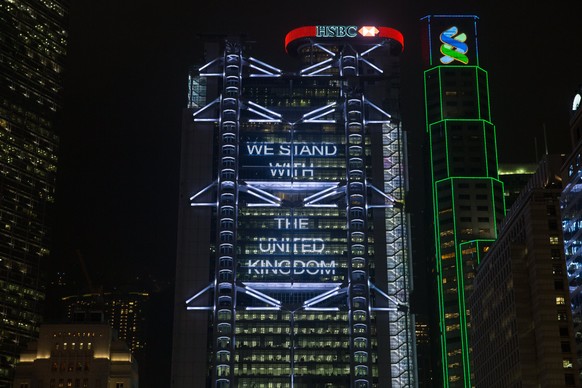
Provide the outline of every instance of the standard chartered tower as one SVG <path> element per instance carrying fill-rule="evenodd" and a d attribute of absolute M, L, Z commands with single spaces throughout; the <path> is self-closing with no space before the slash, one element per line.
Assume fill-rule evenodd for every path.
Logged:
<path fill-rule="evenodd" d="M 437 303 L 437 316 L 441 354 L 439 361 L 443 387 L 457 387 L 470 388 L 474 386 L 474 375 L 472 362 L 471 315 L 467 301 L 473 290 L 473 280 L 482 257 L 497 238 L 498 230 L 505 215 L 503 183 L 499 178 L 495 127 L 492 122 L 489 97 L 488 74 L 479 64 L 477 32 L 477 15 L 429 15 L 422 19 L 426 29 L 424 51 L 426 61 L 424 74 L 427 135 L 430 157 L 435 253 L 434 269 Z"/>
<path fill-rule="evenodd" d="M 403 34 L 392 28 L 376 26 L 303 26 L 287 33 L 284 48 L 299 66 L 294 72 L 285 71 L 248 55 L 245 42 L 238 38 L 217 38 L 206 46 L 207 63 L 193 70 L 189 80 L 189 107 L 185 110 L 183 127 L 172 371 L 172 387 L 406 387 L 415 385 L 414 324 L 408 305 L 412 284 L 407 216 L 404 201 L 406 189 L 405 136 L 399 118 L 399 56 L 403 49 Z"/>

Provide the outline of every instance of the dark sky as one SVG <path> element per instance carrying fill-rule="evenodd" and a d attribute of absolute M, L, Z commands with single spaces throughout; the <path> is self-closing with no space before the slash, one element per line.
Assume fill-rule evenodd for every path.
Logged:
<path fill-rule="evenodd" d="M 402 31 L 406 40 L 403 58 L 402 100 L 404 126 L 412 135 L 412 157 L 418 157 L 420 144 L 417 139 L 424 129 L 419 43 L 420 17 L 430 13 L 468 13 L 480 16 L 479 30 L 481 66 L 489 71 L 493 121 L 497 128 L 500 162 L 535 162 L 534 137 L 543 151 L 543 125 L 547 128 L 549 152 L 567 152 L 570 148 L 567 131 L 570 98 L 582 80 L 582 46 L 577 15 L 565 6 L 556 11 L 540 1 L 489 2 L 480 8 L 475 1 L 440 1 L 436 7 L 426 1 L 350 1 L 320 2 L 299 0 L 286 2 L 266 1 L 227 1 L 73 0 L 71 9 L 69 57 L 66 65 L 65 104 L 60 126 L 61 152 L 59 164 L 53 259 L 58 268 L 78 265 L 76 250 L 80 250 L 89 268 L 93 283 L 121 282 L 129 276 L 152 273 L 159 279 L 170 281 L 174 271 L 177 213 L 181 112 L 186 104 L 187 72 L 189 65 L 201 62 L 200 34 L 244 34 L 256 42 L 253 56 L 280 66 L 284 57 L 283 40 L 287 32 L 302 25 L 325 24 L 365 24 L 389 26 Z"/>

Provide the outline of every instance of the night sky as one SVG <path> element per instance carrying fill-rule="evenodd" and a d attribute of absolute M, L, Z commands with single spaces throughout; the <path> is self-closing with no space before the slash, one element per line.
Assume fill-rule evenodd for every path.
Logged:
<path fill-rule="evenodd" d="M 410 134 L 411 158 L 422 158 L 421 137 L 424 130 L 420 57 L 420 18 L 425 15 L 466 13 L 480 16 L 479 35 L 481 66 L 489 72 L 493 122 L 497 128 L 500 162 L 535 162 L 534 138 L 543 152 L 543 126 L 547 128 L 548 149 L 552 153 L 567 153 L 570 149 L 568 126 L 570 100 L 582 80 L 582 35 L 579 31 L 579 14 L 562 5 L 558 10 L 550 9 L 546 2 L 490 2 L 480 7 L 473 1 L 440 1 L 436 7 L 426 1 L 344 1 L 326 2 L 304 1 L 228 1 L 72 0 L 70 17 L 69 54 L 66 69 L 64 109 L 58 124 L 61 141 L 52 258 L 53 268 L 67 271 L 80 287 L 84 284 L 76 251 L 80 251 L 87 264 L 92 282 L 109 287 L 127 282 L 136 277 L 152 277 L 171 288 L 175 263 L 181 116 L 186 100 L 188 66 L 200 63 L 202 54 L 200 34 L 243 34 L 255 42 L 253 56 L 285 69 L 283 41 L 286 32 L 303 25 L 326 24 L 366 24 L 393 27 L 404 33 L 402 93 L 403 125 Z M 171 308 L 168 315 L 160 318 L 169 329 Z"/>

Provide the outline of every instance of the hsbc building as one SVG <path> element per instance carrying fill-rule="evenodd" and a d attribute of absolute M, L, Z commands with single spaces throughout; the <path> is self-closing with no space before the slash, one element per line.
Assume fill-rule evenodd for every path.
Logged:
<path fill-rule="evenodd" d="M 407 215 L 404 200 L 407 188 L 406 140 L 399 114 L 399 57 L 404 45 L 402 34 L 393 28 L 373 26 L 304 26 L 288 32 L 283 46 L 289 55 L 299 59 L 300 67 L 288 72 L 250 55 L 243 41 L 228 39 L 207 43 L 207 62 L 193 70 L 189 79 L 189 105 L 183 115 L 182 150 L 172 372 L 172 387 L 415 387 L 414 322 L 410 312 L 411 272 Z"/>

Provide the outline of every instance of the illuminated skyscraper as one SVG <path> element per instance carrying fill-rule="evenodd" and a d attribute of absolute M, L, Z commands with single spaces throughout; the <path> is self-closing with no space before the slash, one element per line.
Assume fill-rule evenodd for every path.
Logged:
<path fill-rule="evenodd" d="M 472 289 L 472 281 L 480 258 L 497 235 L 497 229 L 505 214 L 502 183 L 499 179 L 495 128 L 491 121 L 487 72 L 480 67 L 477 42 L 477 16 L 465 16 L 435 15 L 422 18 L 426 28 L 426 43 L 424 49 L 426 68 L 424 75 L 427 133 L 430 147 L 431 179 L 434 219 L 434 227 L 437 299 L 443 386 L 472 387 L 471 346 L 469 334 L 470 314 L 465 300 Z"/>
<path fill-rule="evenodd" d="M 8 386 L 11 376 L 11 370 L 21 351 L 29 340 L 37 337 L 40 323 L 40 303 L 44 298 L 44 288 L 40 270 L 49 253 L 48 226 L 47 211 L 54 201 L 58 139 L 54 126 L 55 113 L 60 109 L 60 93 L 62 86 L 62 66 L 64 61 L 67 36 L 65 26 L 67 15 L 68 1 L 62 0 L 39 1 L 23 0 L 19 1 L 3 1 L 0 6 L 0 286 L 0 387 Z"/>
<path fill-rule="evenodd" d="M 403 202 L 406 190 L 405 135 L 399 121 L 399 55 L 403 48 L 403 36 L 393 28 L 368 26 L 306 26 L 291 31 L 284 40 L 287 53 L 300 59 L 301 69 L 288 73 L 248 55 L 244 43 L 232 38 L 207 46 L 208 63 L 191 74 L 189 107 L 184 115 L 172 377 L 172 387 L 364 387 L 381 386 L 404 387 L 415 385 L 414 322 L 407 306 L 411 288 L 407 220 Z"/>

